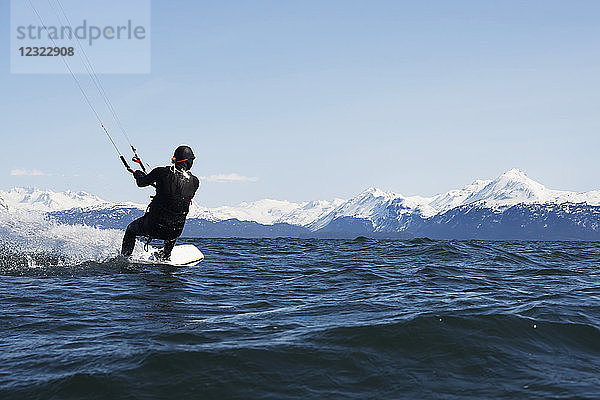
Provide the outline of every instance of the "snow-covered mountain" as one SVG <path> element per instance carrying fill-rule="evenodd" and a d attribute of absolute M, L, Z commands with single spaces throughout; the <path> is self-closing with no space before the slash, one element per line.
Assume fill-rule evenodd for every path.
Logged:
<path fill-rule="evenodd" d="M 332 211 L 345 202 L 343 199 L 335 199 L 331 201 L 325 200 L 318 200 L 299 204 L 296 208 L 285 214 L 274 222 L 277 223 L 284 223 L 301 226 L 309 226 L 324 216 L 330 214 Z"/>
<path fill-rule="evenodd" d="M 329 213 L 336 207 L 345 201 L 337 198 L 332 201 L 322 200 L 298 203 L 286 201 L 267 199 L 252 202 L 244 202 L 236 206 L 224 206 L 212 208 L 203 207 L 194 202 L 191 206 L 188 218 L 192 218 L 203 219 L 214 222 L 235 219 L 242 221 L 251 221 L 269 225 L 277 223 L 285 223 L 302 226 L 308 225 L 325 214 Z"/>
<path fill-rule="evenodd" d="M 94 195 L 82 191 L 78 192 L 67 191 L 63 192 L 56 192 L 49 190 L 42 190 L 35 188 L 14 188 L 8 191 L 0 191 L 0 202 L 4 203 L 10 210 L 31 210 L 47 212 L 53 211 L 66 210 L 78 207 L 85 207 L 101 205 L 108 205 L 109 203 Z"/>
<path fill-rule="evenodd" d="M 293 211 L 301 207 L 301 204 L 285 201 L 267 199 L 251 202 L 244 202 L 237 206 L 224 206 L 212 208 L 208 208 L 197 205 L 193 203 L 190 210 L 189 218 L 200 218 L 212 221 L 219 221 L 231 219 L 237 219 L 241 221 L 254 221 L 263 224 L 272 224 L 279 219 Z"/>
<path fill-rule="evenodd" d="M 487 184 L 479 190 L 475 191 L 464 200 L 461 205 L 473 203 L 480 203 L 490 208 L 498 208 L 509 207 L 518 204 L 537 204 L 554 203 L 559 204 L 567 202 L 580 203 L 586 203 L 592 205 L 600 205 L 600 191 L 592 191 L 585 193 L 580 193 L 548 189 L 543 185 L 529 178 L 523 171 L 516 169 L 511 169 Z"/>
<path fill-rule="evenodd" d="M 409 197 L 405 197 L 396 193 L 383 191 L 376 188 L 369 188 L 355 197 L 347 201 L 340 204 L 331 211 L 312 221 L 304 225 L 315 231 L 324 227 L 337 218 L 348 217 L 372 221 L 374 227 L 379 225 L 382 220 L 389 218 L 391 210 L 400 210 L 395 214 L 400 215 L 408 213 L 417 212 L 427 216 L 433 215 L 437 212 L 429 205 L 433 198 L 427 198 L 415 196 Z"/>
<path fill-rule="evenodd" d="M 203 219 L 214 222 L 232 219 L 243 221 L 254 221 L 262 224 L 287 223 L 298 225 L 304 225 L 329 212 L 336 206 L 342 203 L 341 199 L 330 201 L 323 200 L 299 203 L 277 200 L 266 199 L 253 202 L 245 202 L 235 206 L 224 206 L 212 208 L 205 207 L 194 201 L 190 207 L 189 219 Z M 148 205 L 129 202 L 117 203 L 111 203 L 96 196 L 82 191 L 78 192 L 67 191 L 63 192 L 57 192 L 50 190 L 43 190 L 36 188 L 14 188 L 8 191 L 0 191 L 0 209 L 19 210 L 27 210 L 45 212 L 50 212 L 74 209 L 84 209 L 89 211 L 113 210 L 117 208 L 129 208 L 141 210 L 145 210 Z"/>
<path fill-rule="evenodd" d="M 527 226 L 534 230 L 528 233 L 532 237 L 547 233 L 547 226 L 570 230 L 570 238 L 600 238 L 600 197 L 600 191 L 581 193 L 549 189 L 528 177 L 523 171 L 512 169 L 492 180 L 478 180 L 462 188 L 429 197 L 407 196 L 370 187 L 347 201 L 339 199 L 297 203 L 288 201 L 267 199 L 230 206 L 209 208 L 193 202 L 188 217 L 194 234 L 227 235 L 246 235 L 249 231 L 254 235 L 321 235 L 386 234 L 421 235 L 452 238 L 453 233 L 461 232 L 460 237 L 470 237 L 470 232 L 479 232 L 477 237 L 498 237 L 500 231 L 504 237 L 511 237 L 511 232 Z M 146 205 L 130 203 L 113 204 L 86 193 L 41 191 L 36 189 L 14 189 L 8 192 L 0 192 L 0 210 L 3 199 L 10 209 L 33 209 L 49 212 L 60 221 L 71 223 L 82 223 L 102 227 L 122 228 L 136 216 L 142 215 Z M 558 238 L 554 233 L 544 237 Z"/>
<path fill-rule="evenodd" d="M 449 210 L 464 204 L 468 203 L 467 199 L 475 193 L 479 192 L 493 181 L 491 180 L 476 180 L 475 182 L 460 189 L 452 190 L 434 197 L 429 204 L 435 211 L 435 213 L 442 213 Z"/>
<path fill-rule="evenodd" d="M 376 231 L 383 226 L 389 226 L 391 220 L 401 222 L 407 214 L 416 215 L 422 218 L 429 218 L 460 206 L 475 205 L 497 210 L 505 209 L 518 204 L 575 203 L 585 203 L 589 205 L 600 205 L 600 191 L 593 191 L 581 193 L 548 189 L 541 184 L 529 178 L 523 171 L 516 169 L 511 169 L 493 180 L 478 180 L 460 189 L 454 190 L 431 197 L 410 196 L 406 197 L 399 194 L 370 188 L 351 199 L 341 204 L 329 213 L 311 223 L 304 225 L 313 230 L 320 230 L 336 219 L 348 217 L 370 221 Z"/>

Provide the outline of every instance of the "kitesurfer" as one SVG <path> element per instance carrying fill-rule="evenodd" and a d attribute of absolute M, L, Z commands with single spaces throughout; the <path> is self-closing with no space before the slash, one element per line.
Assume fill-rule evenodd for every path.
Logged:
<path fill-rule="evenodd" d="M 159 239 L 164 241 L 164 246 L 158 257 L 168 261 L 177 238 L 182 234 L 191 201 L 200 185 L 199 179 L 190 172 L 195 158 L 192 149 L 187 145 L 178 146 L 172 158 L 172 166 L 154 168 L 148 175 L 138 169 L 133 175 L 139 188 L 151 185 L 156 186 L 156 193 L 149 205 L 145 215 L 135 220 L 128 225 L 123 240 L 121 254 L 127 257 L 132 254 L 135 244 L 136 237 L 141 236 L 151 239 Z"/>

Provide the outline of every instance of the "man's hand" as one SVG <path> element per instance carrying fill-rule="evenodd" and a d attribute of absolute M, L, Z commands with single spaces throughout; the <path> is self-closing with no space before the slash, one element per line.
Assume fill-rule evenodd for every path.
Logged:
<path fill-rule="evenodd" d="M 147 174 L 140 170 L 136 170 L 133 175 L 136 180 L 138 180 L 146 176 L 146 175 Z"/>

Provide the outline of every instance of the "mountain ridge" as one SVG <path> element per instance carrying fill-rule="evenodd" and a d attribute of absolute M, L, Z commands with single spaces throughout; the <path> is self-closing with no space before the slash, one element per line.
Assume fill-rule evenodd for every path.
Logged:
<path fill-rule="evenodd" d="M 535 238 L 534 231 L 545 237 L 560 237 L 560 232 L 549 234 L 552 229 L 569 229 L 569 237 L 596 238 L 600 221 L 594 222 L 600 213 L 600 190 L 581 193 L 549 189 L 531 179 L 522 170 L 512 169 L 491 180 L 477 180 L 466 186 L 430 197 L 408 196 L 371 187 L 349 199 L 320 200 L 298 203 L 282 200 L 265 199 L 236 206 L 204 207 L 194 202 L 188 215 L 189 231 L 202 236 L 203 229 L 214 234 L 271 235 L 288 233 L 297 236 L 324 235 L 334 236 L 357 235 L 390 235 L 446 237 L 523 237 L 524 227 L 529 227 L 528 235 Z M 100 227 L 124 228 L 129 221 L 143 213 L 147 205 L 131 203 L 110 203 L 84 192 L 43 193 L 38 189 L 13 189 L 7 205 L 9 210 L 30 207 L 38 211 L 44 211 L 61 222 L 89 224 Z M 557 225 L 549 227 L 537 222 L 545 220 L 554 221 Z M 4 192 L 0 192 L 0 206 L 5 199 Z M 79 201 L 81 207 L 65 208 Z M 516 221 L 518 215 L 523 221 Z M 493 221 L 501 221 L 500 225 Z"/>
<path fill-rule="evenodd" d="M 383 217 L 386 209 L 392 207 L 401 213 L 417 213 L 426 218 L 442 213 L 458 206 L 481 203 L 490 208 L 505 208 L 518 204 L 574 202 L 600 206 L 600 190 L 586 192 L 582 193 L 549 189 L 528 177 L 521 169 L 511 169 L 492 180 L 477 180 L 464 187 L 429 197 L 417 196 L 404 196 L 398 193 L 385 191 L 371 186 L 350 199 L 317 200 L 301 202 L 292 202 L 285 200 L 264 199 L 252 202 L 243 202 L 236 206 L 205 207 L 194 201 L 190 207 L 188 218 L 204 219 L 214 222 L 235 219 L 242 221 L 253 221 L 267 225 L 278 223 L 286 223 L 308 227 L 312 230 L 318 230 L 336 218 L 344 216 L 356 218 L 364 218 L 375 221 Z M 10 209 L 22 209 L 48 212 L 91 207 L 99 208 L 120 205 L 145 210 L 147 205 L 128 202 L 115 203 L 104 200 L 97 196 L 83 191 L 75 192 L 69 190 L 62 192 L 32 188 L 20 188 L 16 187 L 6 191 L 0 191 L 0 202 Z"/>

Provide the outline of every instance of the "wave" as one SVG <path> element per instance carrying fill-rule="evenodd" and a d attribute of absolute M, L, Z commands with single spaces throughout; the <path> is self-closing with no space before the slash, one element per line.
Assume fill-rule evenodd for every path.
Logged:
<path fill-rule="evenodd" d="M 56 392 L 65 397 L 77 397 L 89 390 L 117 397 L 125 392 L 132 398 L 143 397 L 150 392 L 154 398 L 166 397 L 239 398 L 315 399 L 324 398 L 400 398 L 431 397 L 458 398 L 505 397 L 520 398 L 565 396 L 572 384 L 580 397 L 596 397 L 598 380 L 597 367 L 600 361 L 600 329 L 591 325 L 554 322 L 539 322 L 523 317 L 498 314 L 441 316 L 423 315 L 407 320 L 368 325 L 346 326 L 307 330 L 286 340 L 249 340 L 215 343 L 215 337 L 209 333 L 174 332 L 151 335 L 150 339 L 159 345 L 151 349 L 140 347 L 126 355 L 110 355 L 101 364 L 107 366 L 99 370 L 93 366 L 66 376 L 48 379 L 30 392 L 23 386 L 12 392 L 22 395 Z M 553 364 L 552 375 L 539 365 Z M 570 383 L 568 379 L 577 370 L 578 381 Z"/>
<path fill-rule="evenodd" d="M 103 263 L 114 260 L 118 256 L 124 231 L 114 229 L 103 229 L 82 225 L 67 225 L 46 219 L 44 213 L 38 212 L 25 212 L 15 211 L 10 213 L 0 213 L 0 273 L 8 273 L 12 274 L 29 270 L 51 267 L 81 266 L 85 263 Z M 137 252 L 141 252 L 142 246 L 138 243 Z"/>
<path fill-rule="evenodd" d="M 13 240 L 4 240 L 0 249 L 0 270 L 6 275 L 51 276 L 59 279 L 1 278 L 5 348 L 0 357 L 5 373 L 0 384 L 0 398 L 93 397 L 138 398 L 272 398 L 276 399 L 367 398 L 514 398 L 597 397 L 600 380 L 600 309 L 597 285 L 599 246 L 593 243 L 563 243 L 291 239 L 182 239 L 200 246 L 209 255 L 201 267 L 170 274 L 157 270 L 133 270 L 111 258 L 119 247 L 122 231 L 56 225 L 38 217 L 26 219 L 27 225 L 14 226 L 14 221 L 0 220 L 0 226 Z M 561 258 L 560 251 L 568 251 L 571 256 Z"/>

